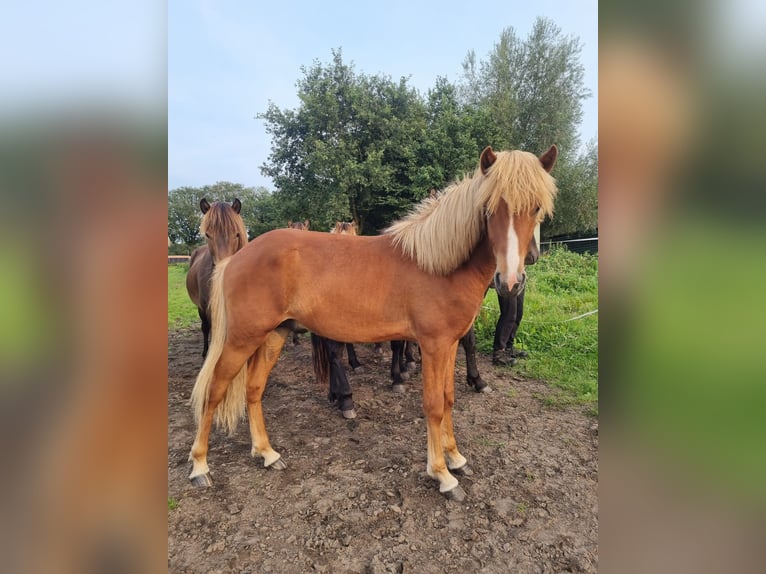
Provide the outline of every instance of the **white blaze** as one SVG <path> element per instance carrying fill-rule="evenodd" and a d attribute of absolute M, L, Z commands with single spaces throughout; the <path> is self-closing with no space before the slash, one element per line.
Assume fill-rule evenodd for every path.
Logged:
<path fill-rule="evenodd" d="M 511 216 L 507 234 L 507 241 L 506 262 L 508 267 L 507 270 L 507 280 L 509 287 L 517 283 L 516 279 L 520 260 L 519 255 L 518 240 L 513 223 L 514 223 L 513 216 Z"/>

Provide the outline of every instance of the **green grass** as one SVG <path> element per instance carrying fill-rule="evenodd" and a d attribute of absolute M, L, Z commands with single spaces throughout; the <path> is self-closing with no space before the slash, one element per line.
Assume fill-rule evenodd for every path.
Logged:
<path fill-rule="evenodd" d="M 168 510 L 173 510 L 177 509 L 179 504 L 177 499 L 173 497 L 169 497 L 168 500 Z"/>
<path fill-rule="evenodd" d="M 168 266 L 168 329 L 171 330 L 199 326 L 199 317 L 196 306 L 192 303 L 186 290 L 185 282 L 186 274 L 188 270 L 188 264 L 177 264 Z"/>
<path fill-rule="evenodd" d="M 597 413 L 598 377 L 598 313 L 574 320 L 570 319 L 598 308 L 598 259 L 591 255 L 581 255 L 559 248 L 544 254 L 535 266 L 529 267 L 524 314 L 515 342 L 516 346 L 529 351 L 529 357 L 518 362 L 513 371 L 527 377 L 543 380 L 557 389 L 543 400 L 546 405 L 563 407 L 572 403 L 587 403 Z M 476 323 L 477 345 L 482 352 L 491 353 L 495 326 L 500 313 L 495 290 L 489 290 Z"/>

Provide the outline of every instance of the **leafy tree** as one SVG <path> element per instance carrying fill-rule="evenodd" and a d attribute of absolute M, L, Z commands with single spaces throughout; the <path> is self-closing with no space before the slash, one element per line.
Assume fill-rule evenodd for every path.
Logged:
<path fill-rule="evenodd" d="M 310 68 L 302 67 L 303 78 L 298 82 L 299 107 L 294 110 L 281 110 L 273 102 L 259 118 L 265 120 L 267 132 L 272 134 L 272 149 L 268 160 L 261 168 L 263 174 L 272 177 L 278 190 L 275 194 L 280 202 L 294 211 L 297 217 L 311 219 L 313 228 L 327 228 L 337 219 L 354 219 L 362 231 L 377 231 L 411 204 L 413 196 L 413 177 L 417 167 L 418 146 L 425 128 L 425 111 L 417 92 L 408 86 L 406 78 L 396 82 L 386 77 L 358 74 L 352 65 L 344 64 L 341 51 L 333 51 L 333 61 L 326 65 L 316 62 Z"/>
<path fill-rule="evenodd" d="M 478 108 L 484 108 L 495 121 L 497 131 L 489 136 L 502 138 L 494 144 L 501 148 L 520 149 L 542 154 L 552 143 L 558 143 L 562 158 L 575 150 L 579 144 L 577 130 L 582 118 L 582 101 L 591 94 L 584 86 L 584 68 L 579 59 L 582 48 L 578 38 L 563 36 L 560 29 L 550 20 L 538 17 L 526 41 L 518 38 L 512 28 L 506 28 L 485 61 L 478 62 L 473 51 L 468 54 L 463 63 L 463 81 L 460 92 L 464 102 Z"/>
<path fill-rule="evenodd" d="M 585 152 L 573 160 L 568 161 L 557 167 L 555 171 L 559 193 L 556 203 L 556 210 L 553 218 L 544 223 L 541 232 L 546 238 L 564 235 L 596 232 L 598 225 L 598 146 L 594 139 L 587 146 Z"/>
<path fill-rule="evenodd" d="M 475 52 L 469 52 L 463 63 L 463 79 L 459 93 L 464 104 L 473 108 L 483 121 L 476 121 L 475 137 L 502 149 L 520 149 L 540 154 L 554 142 L 558 145 L 560 153 L 553 175 L 557 178 L 559 190 L 554 219 L 543 224 L 542 233 L 544 237 L 594 229 L 597 225 L 597 146 L 592 142 L 583 155 L 578 153 L 579 139 L 577 131 L 582 119 L 582 101 L 591 95 L 584 85 L 584 69 L 580 61 L 581 45 L 579 39 L 563 36 L 560 29 L 548 19 L 538 17 L 527 39 L 520 39 L 511 28 L 506 29 L 485 60 L 478 61 Z"/>
<path fill-rule="evenodd" d="M 168 191 L 168 237 L 172 243 L 181 243 L 188 246 L 196 245 L 200 239 L 199 231 L 200 219 L 200 211 L 199 202 L 202 196 L 199 188 L 185 186 Z"/>

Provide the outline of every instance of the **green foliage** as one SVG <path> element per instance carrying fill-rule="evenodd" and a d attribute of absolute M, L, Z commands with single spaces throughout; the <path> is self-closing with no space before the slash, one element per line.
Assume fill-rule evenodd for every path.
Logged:
<path fill-rule="evenodd" d="M 168 510 L 174 510 L 178 508 L 179 504 L 178 500 L 173 497 L 168 497 Z"/>
<path fill-rule="evenodd" d="M 193 304 L 188 295 L 185 282 L 188 269 L 188 264 L 177 264 L 168 266 L 168 329 L 171 330 L 195 326 L 199 326 L 199 317 L 196 306 Z"/>
<path fill-rule="evenodd" d="M 259 118 L 265 120 L 267 132 L 272 133 L 272 149 L 268 160 L 260 170 L 275 181 L 279 202 L 295 211 L 294 219 L 310 218 L 313 229 L 327 229 L 337 220 L 355 220 L 361 231 L 376 232 L 398 216 L 419 196 L 414 180 L 417 168 L 418 142 L 422 140 L 426 126 L 425 108 L 416 91 L 409 87 L 406 78 L 396 82 L 387 77 L 358 74 L 353 65 L 343 63 L 341 50 L 336 50 L 331 63 L 325 65 L 317 61 L 310 67 L 302 67 L 303 78 L 298 82 L 299 107 L 294 110 L 281 110 L 273 102 Z"/>
<path fill-rule="evenodd" d="M 556 203 L 556 210 L 552 219 L 545 222 L 541 230 L 542 236 L 546 238 L 576 233 L 595 232 L 598 226 L 598 147 L 596 141 L 590 141 L 586 149 L 585 153 L 571 160 L 563 162 L 554 169 L 559 191 Z"/>
<path fill-rule="evenodd" d="M 528 351 L 529 357 L 518 362 L 513 370 L 527 377 L 541 379 L 562 390 L 563 394 L 554 394 L 546 400 L 564 405 L 569 401 L 596 402 L 598 392 L 598 326 L 597 313 L 573 321 L 569 319 L 598 308 L 598 259 L 591 255 L 581 255 L 559 248 L 543 255 L 535 266 L 527 268 L 529 277 L 525 299 L 524 315 L 516 337 L 516 345 Z M 477 345 L 482 352 L 490 353 L 496 324 L 499 316 L 499 308 L 494 290 L 489 290 L 476 323 Z"/>

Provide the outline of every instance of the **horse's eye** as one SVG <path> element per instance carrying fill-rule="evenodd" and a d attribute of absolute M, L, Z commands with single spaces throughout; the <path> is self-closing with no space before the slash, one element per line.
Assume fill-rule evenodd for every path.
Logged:
<path fill-rule="evenodd" d="M 537 206 L 534 212 L 535 216 L 536 215 L 540 212 L 540 206 Z"/>
<path fill-rule="evenodd" d="M 208 239 L 212 239 L 209 233 L 205 233 L 206 238 Z"/>

